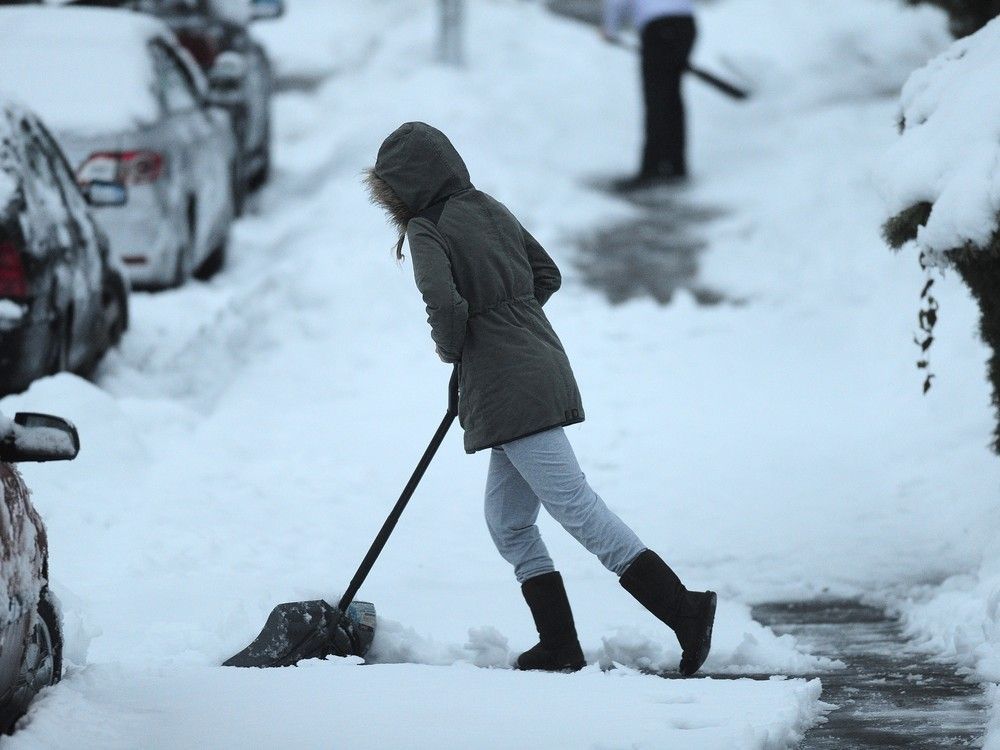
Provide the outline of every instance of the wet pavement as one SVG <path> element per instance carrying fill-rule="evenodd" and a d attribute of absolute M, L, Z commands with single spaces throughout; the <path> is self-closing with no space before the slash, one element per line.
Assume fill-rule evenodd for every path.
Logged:
<path fill-rule="evenodd" d="M 596 25 L 601 21 L 601 0 L 546 0 L 546 4 L 552 12 Z"/>
<path fill-rule="evenodd" d="M 699 256 L 708 246 L 700 231 L 707 223 L 723 215 L 722 210 L 694 204 L 685 198 L 683 188 L 661 188 L 634 192 L 623 196 L 638 207 L 642 213 L 636 219 L 604 228 L 579 240 L 579 254 L 575 263 L 585 282 L 604 293 L 611 304 L 619 304 L 634 298 L 649 297 L 662 304 L 669 304 L 678 290 L 688 290 L 698 305 L 716 305 L 724 302 L 741 303 L 704 284 L 699 277 Z"/>
<path fill-rule="evenodd" d="M 845 662 L 846 668 L 816 675 L 823 683 L 822 701 L 838 706 L 827 715 L 827 722 L 810 730 L 799 747 L 805 750 L 834 750 L 902 747 L 920 749 L 981 747 L 986 719 L 986 699 L 980 686 L 957 675 L 953 665 L 941 662 L 915 648 L 904 636 L 900 622 L 882 610 L 853 600 L 819 600 L 804 602 L 788 602 L 759 605 L 753 608 L 753 618 L 780 634 L 791 633 L 809 652 Z"/>

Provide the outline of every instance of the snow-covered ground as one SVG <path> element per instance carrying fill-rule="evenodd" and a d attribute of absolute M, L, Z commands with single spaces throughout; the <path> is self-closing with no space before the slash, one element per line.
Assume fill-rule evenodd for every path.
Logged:
<path fill-rule="evenodd" d="M 941 286 L 935 389 L 922 398 L 913 337 L 922 274 L 884 249 L 871 167 L 895 138 L 895 95 L 908 73 L 947 45 L 944 20 L 932 10 L 902 10 L 893 0 L 786 0 L 726 0 L 703 8 L 698 59 L 721 67 L 722 51 L 753 78 L 760 96 L 741 108 L 689 82 L 695 185 L 684 198 L 726 210 L 706 230 L 705 283 L 747 303 L 700 309 L 683 293 L 667 308 L 643 300 L 612 308 L 574 272 L 575 238 L 634 209 L 587 186 L 594 178 L 631 169 L 639 140 L 636 60 L 578 23 L 557 19 L 526 0 L 475 0 L 469 4 L 470 65 L 460 72 L 433 65 L 434 15 L 430 4 L 413 0 L 293 0 L 287 18 L 261 31 L 286 76 L 329 76 L 317 89 L 287 92 L 276 103 L 276 175 L 253 213 L 235 226 L 230 266 L 212 282 L 133 299 L 133 328 L 93 384 L 62 374 L 0 403 L 5 414 L 28 408 L 67 416 L 79 426 L 84 449 L 73 464 L 23 467 L 49 530 L 53 584 L 65 607 L 69 669 L 64 682 L 41 697 L 9 747 L 557 747 L 779 748 L 792 744 L 824 712 L 819 683 L 794 676 L 838 667 L 752 621 L 750 603 L 780 597 L 855 593 L 908 608 L 946 577 L 975 568 L 998 527 L 995 504 L 1000 464 L 987 450 L 991 420 L 974 307 L 955 278 Z M 679 653 L 672 635 L 624 594 L 613 577 L 546 517 L 542 531 L 567 581 L 583 646 L 594 665 L 578 675 L 527 675 L 505 669 L 511 655 L 535 642 L 531 621 L 510 570 L 493 549 L 480 510 L 487 456 L 464 456 L 457 430 L 449 436 L 361 594 L 376 604 L 381 618 L 370 669 L 342 659 L 261 673 L 214 666 L 249 642 L 276 602 L 339 595 L 444 413 L 448 372 L 435 357 L 408 264 L 398 269 L 391 259 L 392 233 L 358 182 L 385 134 L 411 118 L 441 126 L 465 156 L 475 183 L 507 203 L 561 264 L 565 285 L 546 308 L 574 363 L 589 419 L 569 432 L 588 476 L 603 496 L 694 587 L 713 587 L 722 597 L 709 671 L 776 674 L 773 680 L 660 680 L 635 670 L 675 666 Z"/>

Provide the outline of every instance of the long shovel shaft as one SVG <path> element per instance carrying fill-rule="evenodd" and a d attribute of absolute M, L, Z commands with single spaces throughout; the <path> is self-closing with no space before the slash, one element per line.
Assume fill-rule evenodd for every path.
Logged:
<path fill-rule="evenodd" d="M 729 97 L 739 100 L 743 100 L 749 98 L 749 92 L 745 89 L 739 87 L 729 82 L 714 74 L 693 65 L 689 65 L 686 69 L 698 78 L 708 84 L 714 87 Z"/>
<path fill-rule="evenodd" d="M 685 69 L 702 81 L 715 88 L 722 93 L 736 100 L 744 100 L 748 98 L 751 92 L 704 69 L 689 63 Z M 638 53 L 642 50 L 639 45 L 630 41 L 618 39 L 612 42 L 616 46 Z"/>
<path fill-rule="evenodd" d="M 449 405 L 448 410 L 405 487 L 350 583 L 338 605 L 338 610 L 344 613 L 353 600 L 383 549 L 410 499 L 455 419 L 457 415 L 457 382 L 458 372 L 457 366 L 453 372 L 449 389 Z"/>

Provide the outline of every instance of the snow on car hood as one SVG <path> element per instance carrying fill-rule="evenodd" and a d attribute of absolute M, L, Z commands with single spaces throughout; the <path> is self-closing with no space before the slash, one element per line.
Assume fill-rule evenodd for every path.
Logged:
<path fill-rule="evenodd" d="M 0 48 L 0 89 L 36 112 L 51 129 L 91 134 L 129 129 L 156 120 L 158 113 L 153 65 L 146 47 L 149 38 L 163 33 L 164 27 L 155 20 L 126 11 L 91 8 L 52 8 L 51 7 L 0 8 L 0 25 L 4 30 L 4 41 Z"/>

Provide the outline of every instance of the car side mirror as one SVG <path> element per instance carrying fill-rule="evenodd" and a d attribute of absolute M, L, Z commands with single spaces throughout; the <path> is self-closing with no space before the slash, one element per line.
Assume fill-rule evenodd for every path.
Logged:
<path fill-rule="evenodd" d="M 78 432 L 72 423 L 62 418 L 44 414 L 25 412 L 18 412 L 14 418 L 12 428 L 0 441 L 0 460 L 7 462 L 42 462 L 75 459 L 79 452 L 80 444 Z"/>
<path fill-rule="evenodd" d="M 81 191 L 88 204 L 94 207 L 118 207 L 126 205 L 128 198 L 127 188 L 123 183 L 108 181 L 93 180 L 81 186 Z"/>
<path fill-rule="evenodd" d="M 251 20 L 260 20 L 277 19 L 284 15 L 285 11 L 285 5 L 283 0 L 251 0 Z"/>

